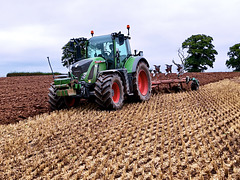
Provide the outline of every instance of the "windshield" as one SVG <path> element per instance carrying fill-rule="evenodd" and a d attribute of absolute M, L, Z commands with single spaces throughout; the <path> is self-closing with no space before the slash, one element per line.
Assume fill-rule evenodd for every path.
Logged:
<path fill-rule="evenodd" d="M 89 58 L 98 57 L 102 57 L 106 59 L 107 59 L 109 55 L 112 51 L 113 42 L 111 36 L 112 35 L 107 35 L 103 36 L 93 37 L 89 40 L 87 50 L 87 57 Z"/>

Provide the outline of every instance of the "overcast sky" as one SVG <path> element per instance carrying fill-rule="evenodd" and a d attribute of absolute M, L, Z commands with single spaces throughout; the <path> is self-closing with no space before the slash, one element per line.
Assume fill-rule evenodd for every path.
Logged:
<path fill-rule="evenodd" d="M 46 72 L 50 71 L 47 61 L 47 56 L 50 57 L 54 71 L 63 72 L 67 72 L 66 68 L 62 67 L 61 61 L 62 49 L 63 45 L 71 38 L 76 37 L 90 37 L 90 31 L 94 30 L 96 36 L 121 31 L 127 34 L 126 25 L 130 23 L 131 49 L 143 50 L 145 59 L 146 57 L 151 65 L 157 64 L 161 65 L 161 70 L 164 71 L 166 63 L 170 65 L 173 58 L 176 62 L 180 62 L 177 52 L 183 41 L 192 35 L 199 34 L 204 34 L 213 37 L 213 44 L 218 52 L 213 70 L 211 67 L 206 71 L 231 71 L 225 65 L 228 55 L 229 47 L 240 42 L 240 4 L 238 0 L 135 0 L 123 0 L 119 1 L 107 0 L 43 0 L 39 1 L 27 0 L 9 0 L 5 1 L 1 0 L 0 13 L 0 76 L 6 76 L 7 73 L 16 71 L 33 72 L 39 71 Z M 175 66 L 173 71 L 177 72 Z"/>

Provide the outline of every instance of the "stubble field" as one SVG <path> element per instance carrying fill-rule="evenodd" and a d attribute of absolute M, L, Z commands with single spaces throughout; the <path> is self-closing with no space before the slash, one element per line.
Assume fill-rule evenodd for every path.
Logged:
<path fill-rule="evenodd" d="M 202 86 L 199 91 L 190 91 L 168 94 L 154 94 L 149 102 L 139 103 L 126 103 L 121 111 L 101 111 L 93 104 L 86 104 L 74 109 L 58 111 L 39 115 L 20 122 L 16 124 L 0 125 L 0 179 L 118 179 L 229 179 L 238 179 L 240 174 L 240 78 L 228 79 Z"/>

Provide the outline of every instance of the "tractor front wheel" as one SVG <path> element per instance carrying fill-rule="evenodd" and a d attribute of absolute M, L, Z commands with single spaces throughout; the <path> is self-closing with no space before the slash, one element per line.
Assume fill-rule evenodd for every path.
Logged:
<path fill-rule="evenodd" d="M 100 74 L 96 81 L 94 91 L 95 89 L 95 95 L 96 99 L 95 100 L 98 105 L 104 109 L 108 109 L 113 110 L 121 109 L 123 105 L 124 97 L 124 93 L 122 80 L 118 74 Z"/>
<path fill-rule="evenodd" d="M 137 69 L 133 80 L 133 84 L 134 96 L 135 96 L 137 100 L 144 101 L 149 100 L 149 99 L 151 95 L 151 79 L 149 70 L 145 62 L 140 62 L 137 67 Z"/>
<path fill-rule="evenodd" d="M 51 85 L 50 89 L 49 87 L 49 95 L 48 93 L 49 98 L 48 102 L 49 102 L 50 109 L 54 111 L 54 110 L 58 110 L 68 108 L 74 107 L 78 105 L 79 103 L 79 99 L 74 97 L 67 96 L 65 97 L 57 96 L 56 91 L 57 93 L 57 87 L 56 89 L 54 85 Z"/>
<path fill-rule="evenodd" d="M 49 87 L 49 95 L 48 93 L 49 101 L 48 99 L 50 109 L 54 111 L 54 110 L 58 110 L 66 108 L 66 105 L 63 97 L 57 96 L 56 91 L 57 93 L 57 90 L 54 85 L 51 85 L 50 89 Z"/>
<path fill-rule="evenodd" d="M 75 97 L 67 96 L 65 98 L 64 96 L 64 101 L 67 108 L 75 107 L 79 105 L 80 99 Z"/>

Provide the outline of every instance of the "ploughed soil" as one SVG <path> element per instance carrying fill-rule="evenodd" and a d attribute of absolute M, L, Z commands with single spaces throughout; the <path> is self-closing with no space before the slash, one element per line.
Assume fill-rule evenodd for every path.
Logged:
<path fill-rule="evenodd" d="M 6 124 L 15 123 L 30 117 L 43 113 L 49 112 L 48 101 L 48 89 L 50 85 L 53 80 L 53 76 L 21 76 L 17 77 L 6 77 L 0 78 L 0 124 Z M 229 78 L 240 76 L 240 72 L 216 72 L 214 73 L 185 73 L 182 77 L 187 77 L 185 76 L 193 77 L 197 78 L 200 82 L 200 86 L 213 82 Z M 160 79 L 176 79 L 178 74 L 174 74 L 165 75 L 161 73 L 152 78 L 153 80 Z"/>
<path fill-rule="evenodd" d="M 20 76 L 16 77 L 8 77 L 0 78 L 0 124 L 6 124 L 15 123 L 24 119 L 28 118 L 29 116 L 33 116 L 38 114 L 47 112 L 49 111 L 48 106 L 48 89 L 50 85 L 53 80 L 53 76 Z"/>

